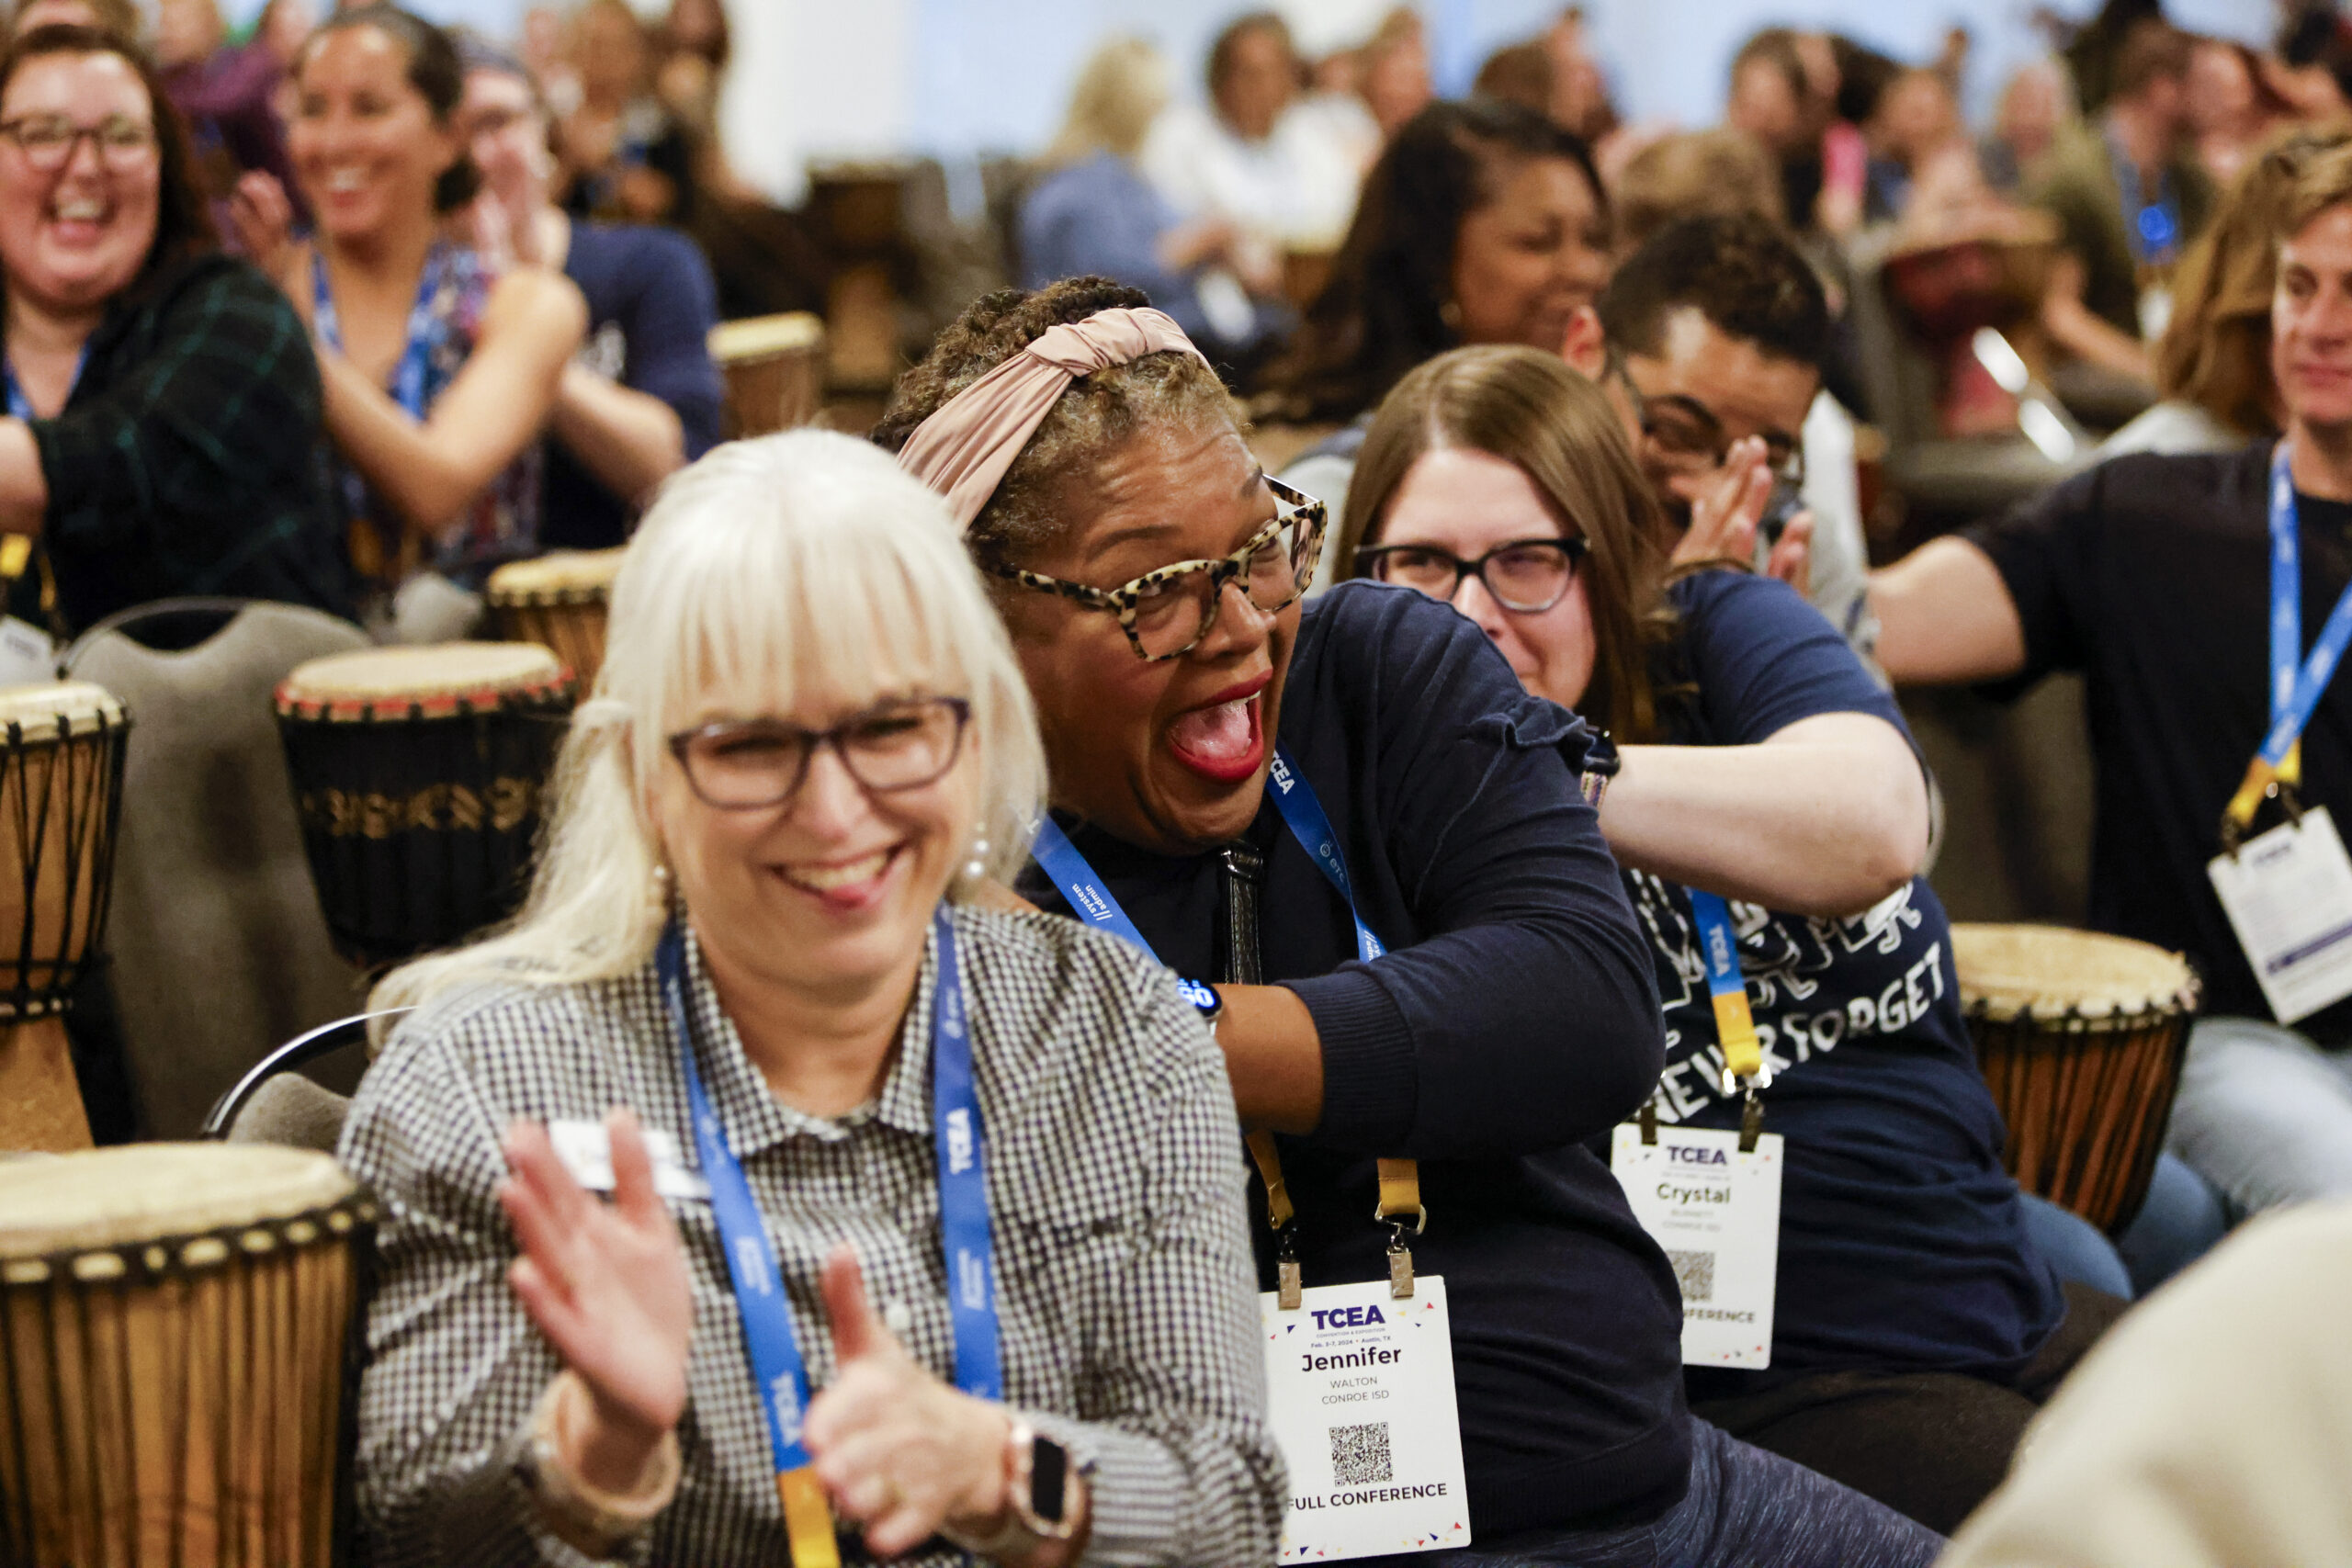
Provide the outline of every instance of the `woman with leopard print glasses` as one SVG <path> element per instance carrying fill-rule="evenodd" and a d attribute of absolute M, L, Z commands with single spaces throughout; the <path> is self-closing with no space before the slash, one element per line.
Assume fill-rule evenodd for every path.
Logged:
<path fill-rule="evenodd" d="M 1662 1063 L 1656 991 L 1642 942 L 1577 778 L 1588 735 L 1576 717 L 1526 693 L 1476 628 L 1425 595 L 1366 582 L 1299 603 L 1322 509 L 1264 478 L 1216 373 L 1144 296 L 1097 277 L 978 300 L 902 380 L 875 438 L 947 499 L 1003 615 L 1042 723 L 1052 809 L 1023 894 L 1148 947 L 1213 1019 L 1262 1184 L 1253 1186 L 1261 1281 L 1278 1313 L 1323 1287 L 1444 1278 L 1465 1509 L 1447 1512 L 1479 1562 L 1519 1537 L 1573 1544 L 1576 1562 L 1608 1565 L 1691 1555 L 1752 1564 L 1928 1563 L 1937 1539 L 1862 1498 L 1691 1420 L 1681 1402 L 1675 1278 L 1586 1141 L 1636 1109 Z M 1297 1495 L 1338 1477 L 1305 1442 L 1288 1447 Z"/>

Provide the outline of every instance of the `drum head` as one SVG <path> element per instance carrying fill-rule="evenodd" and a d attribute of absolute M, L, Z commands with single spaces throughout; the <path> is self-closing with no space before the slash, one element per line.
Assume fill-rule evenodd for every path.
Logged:
<path fill-rule="evenodd" d="M 2054 1021 L 2071 1013 L 2083 1018 L 2130 1017 L 2180 1010 L 2194 996 L 2193 976 L 2184 958 L 2147 943 L 2111 935 L 2047 926 L 1955 923 L 1951 928 L 1955 964 L 1963 1003 L 1971 1010 L 1995 1020 L 2032 1019 Z"/>
<path fill-rule="evenodd" d="M 339 1203 L 354 1195 L 356 1184 L 326 1153 L 273 1145 L 202 1143 L 133 1145 L 0 1164 L 0 1258 L 12 1261 L 72 1251 L 96 1249 L 289 1218 Z"/>
<path fill-rule="evenodd" d="M 563 683 L 564 667 L 554 652 L 536 643 L 458 642 L 435 646 L 375 648 L 324 657 L 299 665 L 279 686 L 276 696 L 279 713 L 311 716 L 331 708 L 338 717 L 348 708 L 357 717 L 377 707 L 400 708 L 412 705 L 496 708 L 503 698 L 539 694 Z"/>
<path fill-rule="evenodd" d="M 723 322 L 711 329 L 707 342 L 711 359 L 722 366 L 820 348 L 826 339 L 823 320 L 808 312 L 787 313 Z"/>
<path fill-rule="evenodd" d="M 0 688 L 0 726 L 20 728 L 25 741 L 58 739 L 61 720 L 67 734 L 76 736 L 95 733 L 102 728 L 119 729 L 124 726 L 126 710 L 119 699 L 100 686 L 87 682 L 64 681 Z"/>
<path fill-rule="evenodd" d="M 486 597 L 492 604 L 546 603 L 603 597 L 608 591 L 625 556 L 626 547 L 596 551 L 563 551 L 503 565 L 491 573 L 485 583 Z"/>

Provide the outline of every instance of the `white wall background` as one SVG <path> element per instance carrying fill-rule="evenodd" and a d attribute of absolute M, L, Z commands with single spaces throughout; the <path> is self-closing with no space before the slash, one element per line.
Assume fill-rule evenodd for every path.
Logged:
<path fill-rule="evenodd" d="M 1226 19 L 1267 0 L 729 0 L 737 54 L 723 115 L 731 156 L 742 172 L 784 197 L 796 197 L 805 160 L 913 151 L 952 158 L 1038 147 L 1050 136 L 1079 64 L 1104 35 L 1126 30 L 1154 39 L 1177 62 L 1180 90 L 1196 94 L 1207 42 Z M 1966 25 L 1973 39 L 1967 94 L 1971 114 L 1984 116 L 2006 77 L 2041 48 L 2028 18 L 2044 4 L 2064 17 L 2086 16 L 2098 0 L 1583 0 L 1622 109 L 1630 118 L 1705 125 L 1719 114 L 1729 58 L 1757 28 L 1776 23 L 1836 29 L 1902 60 L 1932 57 L 1949 26 Z M 1439 91 L 1463 92 L 1488 52 L 1546 26 L 1563 0 L 1418 0 L 1430 28 Z M 1275 0 L 1310 49 L 1334 48 L 1367 35 L 1387 0 Z M 2167 0 L 2167 11 L 2180 25 L 2262 43 L 2275 24 L 2274 0 Z M 422 13 L 510 37 L 526 0 L 409 0 Z M 261 0 L 232 0 L 231 10 L 256 12 Z M 663 0 L 632 0 L 650 13 L 664 9 Z"/>

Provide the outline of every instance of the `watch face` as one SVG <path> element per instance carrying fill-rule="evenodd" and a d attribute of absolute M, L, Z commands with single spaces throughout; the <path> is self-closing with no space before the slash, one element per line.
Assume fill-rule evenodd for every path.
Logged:
<path fill-rule="evenodd" d="M 1031 1451 L 1030 1480 L 1031 1509 L 1041 1521 L 1058 1525 L 1067 1518 L 1068 1452 L 1056 1441 L 1041 1436 L 1034 1439 Z"/>
<path fill-rule="evenodd" d="M 1188 978 L 1179 977 L 1176 983 L 1181 996 L 1204 1015 L 1214 1018 L 1221 1011 L 1223 1004 L 1218 993 L 1206 983 Z"/>

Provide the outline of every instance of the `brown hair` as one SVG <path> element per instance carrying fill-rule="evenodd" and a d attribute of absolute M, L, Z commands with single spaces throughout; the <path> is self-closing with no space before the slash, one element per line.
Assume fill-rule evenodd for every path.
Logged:
<path fill-rule="evenodd" d="M 1548 115 L 1553 89 L 1553 69 L 1549 52 L 1541 42 L 1531 40 L 1502 47 L 1487 57 L 1474 80 L 1473 92 L 1476 96 L 1517 104 L 1532 111 Z"/>
<path fill-rule="evenodd" d="M 126 41 L 138 43 L 145 32 L 144 20 L 133 0 L 79 0 L 94 19 L 94 29 L 114 35 Z M 31 9 L 34 0 L 18 0 L 11 9 L 11 31 L 17 19 Z M 45 26 L 85 26 L 60 21 L 41 24 Z"/>
<path fill-rule="evenodd" d="M 2177 81 L 2188 75 L 2194 43 L 2189 35 L 2155 17 L 2145 17 L 2134 21 L 2125 33 L 2116 54 L 2109 93 L 2110 101 L 2133 97 L 2153 82 L 2168 79 Z"/>
<path fill-rule="evenodd" d="M 1368 575 L 1357 549 L 1380 542 L 1387 507 L 1415 463 L 1429 451 L 1453 447 L 1487 453 L 1517 465 L 1544 496 L 1565 532 L 1573 525 L 1589 543 L 1580 566 L 1598 649 L 1593 675 L 1579 706 L 1585 718 L 1627 743 L 1649 739 L 1657 728 L 1657 694 L 1652 668 L 1677 624 L 1664 595 L 1665 558 L 1654 496 L 1629 447 L 1619 415 L 1599 388 L 1554 355 L 1521 345 L 1478 345 L 1445 353 L 1408 373 L 1384 400 L 1357 459 L 1347 497 L 1338 558 L 1345 574 Z"/>
<path fill-rule="evenodd" d="M 2278 209 L 2272 234 L 2279 243 L 2289 240 L 2324 212 L 2335 207 L 2352 202 L 2352 148 L 2331 139 L 2318 150 L 2294 159 L 2290 184 Z"/>
<path fill-rule="evenodd" d="M 1643 149 L 1626 163 L 1615 185 L 1618 254 L 1631 254 L 1668 223 L 1688 216 L 1753 213 L 1778 226 L 1785 218 L 1779 171 L 1772 158 L 1755 139 L 1732 128 L 1670 133 Z"/>
<path fill-rule="evenodd" d="M 1255 32 L 1264 32 L 1275 38 L 1296 69 L 1300 63 L 1293 34 L 1286 21 L 1276 12 L 1267 10 L 1245 14 L 1230 22 L 1216 34 L 1207 55 L 1204 71 L 1204 84 L 1213 104 L 1217 101 L 1235 67 L 1235 58 L 1244 39 Z"/>
<path fill-rule="evenodd" d="M 2279 243 L 2320 211 L 2352 198 L 2352 166 L 2343 156 L 2352 146 L 2352 129 L 2292 131 L 2250 163 L 2225 195 L 2208 227 L 2186 252 L 2174 278 L 2172 317 L 2154 354 L 2158 384 L 2165 396 L 2192 402 L 2222 423 L 2250 437 L 2275 428 L 2276 391 L 2270 367 L 2270 312 Z M 2306 175 L 2321 160 L 2332 160 L 2336 172 L 2314 184 Z M 2299 222 L 2289 219 L 2308 199 L 2317 202 Z"/>
<path fill-rule="evenodd" d="M 1812 101 L 1815 89 L 1797 45 L 1795 29 L 1785 27 L 1770 27 L 1757 32 L 1743 43 L 1733 58 L 1729 74 L 1735 81 L 1748 65 L 1760 62 L 1770 66 L 1786 81 L 1801 110 Z"/>
<path fill-rule="evenodd" d="M 0 62 L 0 95 L 26 63 L 46 56 L 107 54 L 124 61 L 138 76 L 149 96 L 158 150 L 158 212 L 155 236 L 131 290 L 138 289 L 176 262 L 216 247 L 217 237 L 203 193 L 197 181 L 190 135 L 145 52 L 123 36 L 78 25 L 44 25 L 10 42 Z"/>
<path fill-rule="evenodd" d="M 967 542 L 982 560 L 1007 563 L 1057 538 L 1070 523 L 1069 486 L 1090 479 L 1094 466 L 1147 430 L 1168 427 L 1245 430 L 1238 407 L 1212 370 L 1192 354 L 1153 353 L 1073 382 L 1036 430 L 967 532 Z M 895 454 L 930 414 L 1056 325 L 1080 321 L 1105 309 L 1149 305 L 1147 295 L 1098 276 L 1059 281 L 1041 290 L 1003 289 L 977 299 L 943 333 L 927 356 L 899 378 L 887 411 L 871 434 L 872 441 Z"/>

